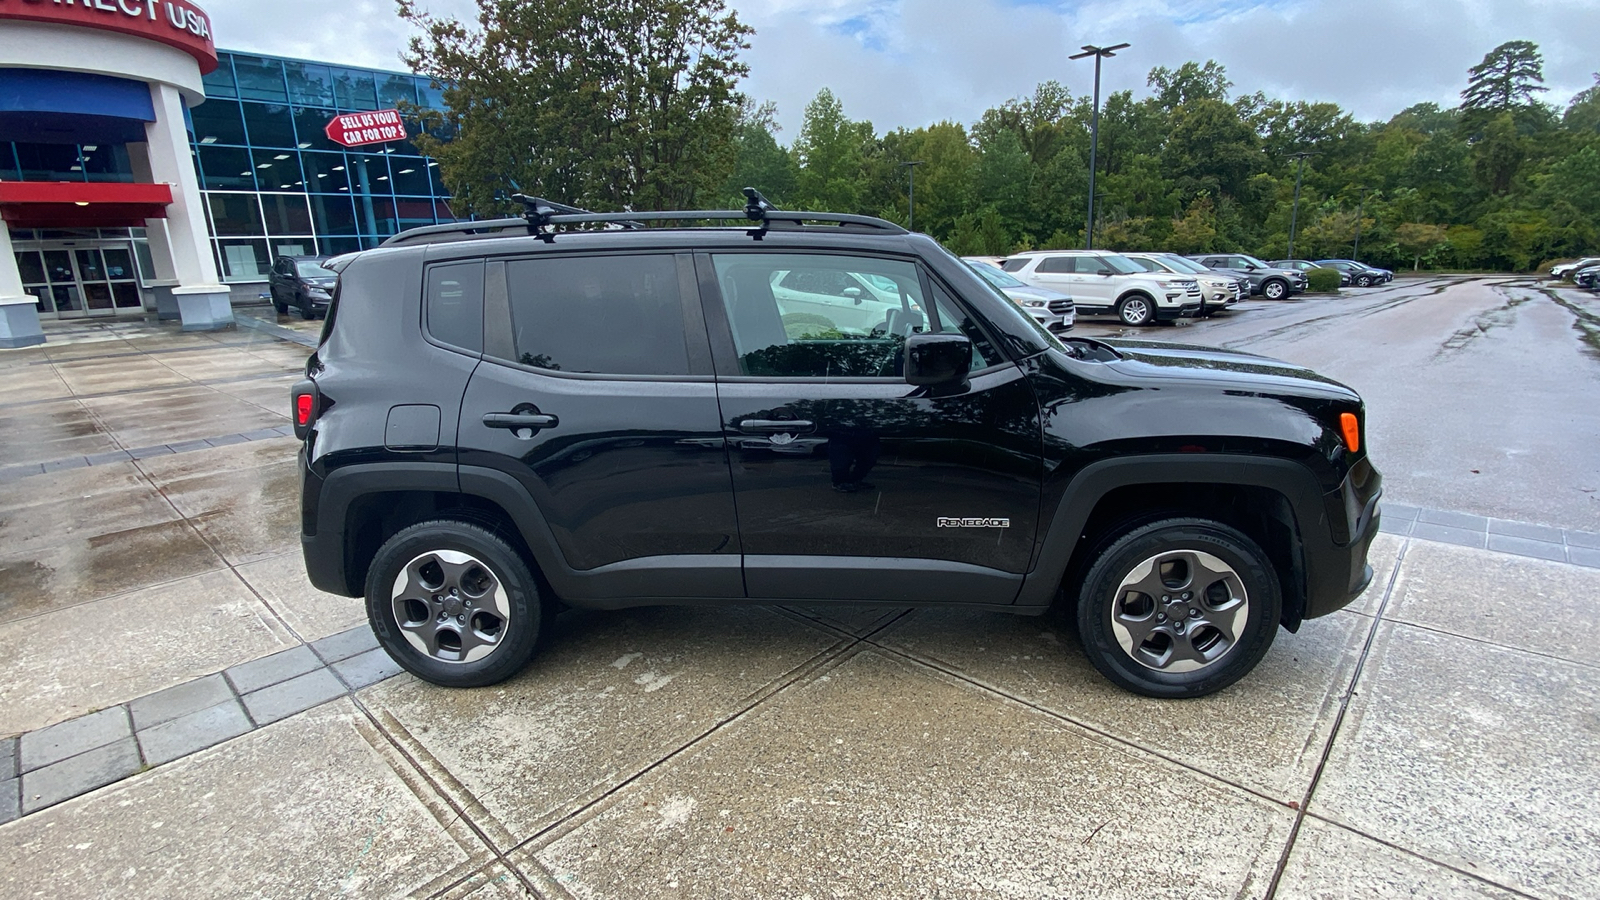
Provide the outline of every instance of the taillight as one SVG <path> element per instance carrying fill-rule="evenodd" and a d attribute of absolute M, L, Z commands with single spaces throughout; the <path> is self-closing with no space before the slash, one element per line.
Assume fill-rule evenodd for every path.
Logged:
<path fill-rule="evenodd" d="M 1340 424 L 1345 445 L 1350 453 L 1358 453 L 1361 447 L 1360 424 L 1357 416 L 1350 412 L 1345 412 L 1340 415 Z"/>
<path fill-rule="evenodd" d="M 303 441 L 308 436 L 311 427 L 320 411 L 320 395 L 314 382 L 309 379 L 303 379 L 295 384 L 291 391 L 293 423 L 295 436 Z"/>

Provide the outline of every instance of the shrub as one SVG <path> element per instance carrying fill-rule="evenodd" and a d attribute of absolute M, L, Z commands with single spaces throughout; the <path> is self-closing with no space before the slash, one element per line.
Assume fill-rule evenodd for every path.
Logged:
<path fill-rule="evenodd" d="M 1307 271 L 1308 290 L 1312 292 L 1337 292 L 1340 286 L 1341 276 L 1337 269 L 1329 268 L 1314 268 Z"/>

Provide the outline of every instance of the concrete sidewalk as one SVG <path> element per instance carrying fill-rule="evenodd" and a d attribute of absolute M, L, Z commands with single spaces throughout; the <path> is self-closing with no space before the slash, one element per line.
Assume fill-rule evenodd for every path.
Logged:
<path fill-rule="evenodd" d="M 270 328 L 188 336 L 163 325 L 65 329 L 43 347 L 0 353 L 0 641 L 0 811 L 4 897 L 414 896 L 1055 897 L 1598 897 L 1600 673 L 1584 649 L 1599 620 L 1600 570 L 1582 565 L 1591 535 L 1408 511 L 1374 545 L 1375 585 L 1350 609 L 1283 634 L 1255 674 L 1216 697 L 1180 703 L 1151 701 L 1114 689 L 1089 667 L 1065 618 L 857 608 L 650 609 L 562 615 L 543 654 L 517 678 L 487 690 L 442 690 L 401 674 L 372 645 L 360 601 L 314 592 L 299 562 L 293 440 L 277 433 L 307 348 Z M 1493 551 L 1497 535 L 1535 543 L 1521 555 Z M 282 319 L 273 325 L 304 336 L 318 325 Z"/>

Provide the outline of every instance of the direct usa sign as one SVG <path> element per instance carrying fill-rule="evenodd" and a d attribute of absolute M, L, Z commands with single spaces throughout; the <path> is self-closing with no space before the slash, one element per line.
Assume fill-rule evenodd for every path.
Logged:
<path fill-rule="evenodd" d="M 190 0 L 0 0 L 0 18 L 93 28 L 112 31 L 157 41 L 182 50 L 197 59 L 202 75 L 217 69 L 218 62 L 208 14 Z"/>
<path fill-rule="evenodd" d="M 406 128 L 400 113 L 396 108 L 376 111 L 337 115 L 324 129 L 329 140 L 347 147 L 353 147 L 406 139 L 407 135 Z"/>

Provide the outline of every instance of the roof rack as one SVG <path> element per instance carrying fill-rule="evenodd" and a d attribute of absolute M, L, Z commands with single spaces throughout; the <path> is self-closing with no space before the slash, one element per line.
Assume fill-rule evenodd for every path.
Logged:
<path fill-rule="evenodd" d="M 853 231 L 889 234 L 907 234 L 905 229 L 883 219 L 869 216 L 818 212 L 780 210 L 752 187 L 745 187 L 746 204 L 744 210 L 702 210 L 619 213 L 596 213 L 541 198 L 517 194 L 512 198 L 525 205 L 525 216 L 412 228 L 388 238 L 379 246 L 422 244 L 445 240 L 492 236 L 509 229 L 520 229 L 523 233 L 553 243 L 558 233 L 551 227 L 559 225 L 610 225 L 632 230 L 645 228 L 647 222 L 755 222 L 746 232 L 757 241 L 772 229 L 788 231 L 807 230 L 815 227 L 806 223 L 826 224 Z"/>

